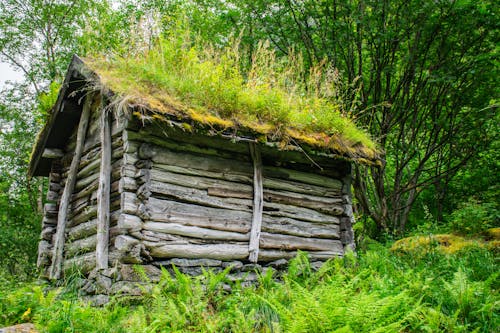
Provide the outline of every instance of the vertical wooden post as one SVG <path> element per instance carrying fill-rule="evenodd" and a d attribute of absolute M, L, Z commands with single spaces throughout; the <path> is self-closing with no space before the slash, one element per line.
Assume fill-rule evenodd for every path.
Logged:
<path fill-rule="evenodd" d="M 97 269 L 108 269 L 108 251 L 109 235 L 110 213 L 110 197 L 111 175 L 111 161 L 112 149 L 111 134 L 109 120 L 109 115 L 104 104 L 104 99 L 102 96 L 101 101 L 100 128 L 101 154 L 99 181 L 97 196 L 97 233 L 96 256 L 96 265 Z"/>
<path fill-rule="evenodd" d="M 262 223 L 263 201 L 263 189 L 262 166 L 262 161 L 260 151 L 255 143 L 250 143 L 249 146 L 251 155 L 253 162 L 254 177 L 253 178 L 253 209 L 252 224 L 249 245 L 249 261 L 256 263 L 258 260 L 260 236 Z"/>
<path fill-rule="evenodd" d="M 57 227 L 53 249 L 52 262 L 50 269 L 49 278 L 54 279 L 59 279 L 61 275 L 61 269 L 63 257 L 63 252 L 65 240 L 65 231 L 69 206 L 77 175 L 78 168 L 85 141 L 86 133 L 88 126 L 90 117 L 93 95 L 89 94 L 85 99 L 77 131 L 76 145 L 73 157 L 68 173 L 65 186 L 61 197 L 57 223 Z"/>

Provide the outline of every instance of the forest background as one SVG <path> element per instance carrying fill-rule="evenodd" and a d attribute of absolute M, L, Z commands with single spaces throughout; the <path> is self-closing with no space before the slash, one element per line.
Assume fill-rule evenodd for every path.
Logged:
<path fill-rule="evenodd" d="M 253 53 L 263 45 L 273 50 L 276 64 L 294 61 L 301 64 L 296 73 L 303 82 L 328 77 L 336 92 L 328 96 L 341 105 L 341 112 L 367 131 L 385 153 L 383 167 L 354 166 L 354 188 L 357 219 L 356 232 L 360 246 L 367 238 L 385 242 L 416 234 L 451 232 L 471 236 L 499 226 L 500 165 L 497 154 L 500 149 L 498 104 L 499 98 L 499 4 L 495 1 L 444 0 L 375 1 L 367 0 L 276 0 L 109 1 L 55 0 L 1 0 L 0 5 L 0 59 L 23 73 L 23 81 L 7 84 L 0 93 L 0 268 L 2 275 L 30 281 L 37 274 L 35 265 L 45 184 L 43 179 L 28 179 L 26 173 L 31 147 L 54 101 L 72 54 L 128 59 L 133 57 L 161 36 L 180 29 L 187 31 L 198 45 L 221 50 L 237 44 L 243 72 L 251 67 Z"/>

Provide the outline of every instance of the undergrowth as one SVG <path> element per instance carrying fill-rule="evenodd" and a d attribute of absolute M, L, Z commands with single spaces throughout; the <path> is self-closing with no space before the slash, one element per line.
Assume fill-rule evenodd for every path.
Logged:
<path fill-rule="evenodd" d="M 290 137 L 312 146 L 331 148 L 348 155 L 360 155 L 373 159 L 377 153 L 377 148 L 366 132 L 357 128 L 349 116 L 351 112 L 344 95 L 348 89 L 343 82 L 338 71 L 320 62 L 306 73 L 301 57 L 290 50 L 290 56 L 285 60 L 277 57 L 268 43 L 263 42 L 258 45 L 250 60 L 242 59 L 237 39 L 231 46 L 222 49 L 203 43 L 192 37 L 189 29 L 181 25 L 175 29 L 149 40 L 147 44 L 131 40 L 133 52 L 119 56 L 115 55 L 105 57 L 101 54 L 94 55 L 87 62 L 99 75 L 105 86 L 117 93 L 119 99 L 153 110 L 159 116 L 163 114 L 181 114 L 203 124 L 214 125 L 219 128 L 247 128 L 258 133 L 285 140 Z"/>
<path fill-rule="evenodd" d="M 115 298 L 106 307 L 96 308 L 80 302 L 74 288 L 50 289 L 43 285 L 32 284 L 20 285 L 6 285 L 0 291 L 0 324 L 6 325 L 29 321 L 34 322 L 41 332 L 433 332 L 496 332 L 500 326 L 499 309 L 499 269 L 493 253 L 479 247 L 468 247 L 455 254 L 447 254 L 430 248 L 423 252 L 394 253 L 378 243 L 372 243 L 367 250 L 355 256 L 351 253 L 343 259 L 331 260 L 316 272 L 311 269 L 306 254 L 302 253 L 292 261 L 286 273 L 278 282 L 270 271 L 260 276 L 258 285 L 244 288 L 237 282 L 229 282 L 226 276 L 227 272 L 216 273 L 209 271 L 198 277 L 187 276 L 177 271 L 172 276 L 165 270 L 160 282 L 139 299 Z M 230 284 L 233 290 L 229 293 L 223 284 Z"/>

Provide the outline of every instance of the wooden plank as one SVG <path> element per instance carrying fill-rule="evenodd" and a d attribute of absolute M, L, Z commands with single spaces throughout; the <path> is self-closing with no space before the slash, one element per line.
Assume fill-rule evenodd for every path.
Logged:
<path fill-rule="evenodd" d="M 99 269 L 107 269 L 108 267 L 109 229 L 110 225 L 110 198 L 111 176 L 111 157 L 112 153 L 111 140 L 111 131 L 109 121 L 109 115 L 104 103 L 104 98 L 101 98 L 100 119 L 101 160 L 100 167 L 98 192 L 97 193 L 97 242 L 95 250 L 96 252 L 96 267 Z"/>
<path fill-rule="evenodd" d="M 259 149 L 254 143 L 250 143 L 249 148 L 253 163 L 253 203 L 252 223 L 249 244 L 249 260 L 254 263 L 258 261 L 259 247 L 259 243 L 261 231 L 263 206 L 263 190 L 262 167 L 262 161 Z"/>
<path fill-rule="evenodd" d="M 69 172 L 63 192 L 59 209 L 57 229 L 53 249 L 52 264 L 50 268 L 49 277 L 52 279 L 59 279 L 61 276 L 61 272 L 65 239 L 66 226 L 69 202 L 75 185 L 78 168 L 85 140 L 86 133 L 91 112 L 91 103 L 94 95 L 89 94 L 85 99 L 77 131 L 77 135 L 75 152 L 70 167 Z"/>
<path fill-rule="evenodd" d="M 199 259 L 235 260 L 242 259 L 246 259 L 248 255 L 248 245 L 222 244 L 196 245 L 188 244 L 190 245 L 174 245 L 166 244 L 155 247 L 148 248 L 152 257 L 157 258 L 176 258 Z"/>
<path fill-rule="evenodd" d="M 234 232 L 230 232 L 198 227 L 192 226 L 187 226 L 179 224 L 173 223 L 145 222 L 142 227 L 143 229 L 152 231 L 161 232 L 167 234 L 171 234 L 185 236 L 194 238 L 205 239 L 236 241 L 248 241 L 250 235 Z"/>
<path fill-rule="evenodd" d="M 42 154 L 43 159 L 44 158 L 51 159 L 58 159 L 63 157 L 64 156 L 64 152 L 60 149 L 52 148 L 45 148 Z"/>

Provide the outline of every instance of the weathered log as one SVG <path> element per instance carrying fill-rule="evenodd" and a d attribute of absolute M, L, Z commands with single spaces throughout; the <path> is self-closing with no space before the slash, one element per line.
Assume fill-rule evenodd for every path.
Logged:
<path fill-rule="evenodd" d="M 126 214 L 136 215 L 139 202 L 139 201 L 136 194 L 134 193 L 128 192 L 124 192 L 122 193 L 121 194 L 121 201 L 120 199 L 121 205 L 121 211 Z"/>
<path fill-rule="evenodd" d="M 75 185 L 78 167 L 83 148 L 91 110 L 91 103 L 93 96 L 88 95 L 85 100 L 78 127 L 75 151 L 73 159 L 71 163 L 70 169 L 61 198 L 61 202 L 58 214 L 58 221 L 53 252 L 51 269 L 50 270 L 50 279 L 59 279 L 61 274 L 61 266 L 63 258 L 63 253 L 66 223 L 69 203 Z"/>
<path fill-rule="evenodd" d="M 46 216 L 45 215 L 42 219 L 42 225 L 56 225 L 57 223 L 57 218 Z"/>
<path fill-rule="evenodd" d="M 135 179 L 131 177 L 122 176 L 119 182 L 119 184 L 118 191 L 121 193 L 129 191 L 130 192 L 136 191 L 138 187 Z"/>
<path fill-rule="evenodd" d="M 53 236 L 55 232 L 55 227 L 49 226 L 44 226 L 41 232 L 41 239 L 51 242 Z"/>
<path fill-rule="evenodd" d="M 92 235 L 96 235 L 97 231 L 97 221 L 98 220 L 94 219 L 87 222 L 82 223 L 74 227 L 68 229 L 68 240 L 76 240 L 91 236 Z"/>
<path fill-rule="evenodd" d="M 142 220 L 138 217 L 134 215 L 124 214 L 120 214 L 120 216 L 118 222 L 118 228 L 128 231 L 140 231 L 142 228 Z"/>
<path fill-rule="evenodd" d="M 91 252 L 83 255 L 67 259 L 64 262 L 64 273 L 74 272 L 78 272 L 81 274 L 85 274 L 91 272 L 95 267 L 95 253 Z"/>
<path fill-rule="evenodd" d="M 123 153 L 123 163 L 126 164 L 134 165 L 139 159 L 138 160 L 137 154 L 127 153 Z"/>
<path fill-rule="evenodd" d="M 60 149 L 50 148 L 45 148 L 42 154 L 43 159 L 44 158 L 51 159 L 58 159 L 64 156 L 64 152 Z"/>
<path fill-rule="evenodd" d="M 49 266 L 51 260 L 52 252 L 52 248 L 51 243 L 45 240 L 41 240 L 38 245 L 38 246 L 37 267 L 42 268 L 40 267 L 45 267 Z"/>
<path fill-rule="evenodd" d="M 84 188 L 91 184 L 98 179 L 99 175 L 98 173 L 92 173 L 88 176 L 77 180 L 74 189 L 75 191 L 79 191 Z"/>
<path fill-rule="evenodd" d="M 225 198 L 234 198 L 247 199 L 251 199 L 253 198 L 252 193 L 248 191 L 231 188 L 215 187 L 208 187 L 207 190 L 208 195 L 213 196 L 215 196 Z M 244 185 L 239 185 L 242 186 Z"/>
<path fill-rule="evenodd" d="M 78 179 L 82 179 L 94 174 L 99 167 L 100 163 L 100 158 L 97 158 L 89 163 L 78 172 Z"/>
<path fill-rule="evenodd" d="M 46 203 L 44 206 L 44 215 L 48 218 L 57 218 L 58 212 L 57 204 L 53 203 Z"/>
<path fill-rule="evenodd" d="M 168 135 L 157 133 L 156 134 L 151 132 L 151 126 L 142 129 L 138 132 L 129 131 L 129 138 L 142 142 L 145 142 L 150 145 L 153 144 L 160 148 L 183 152 L 188 152 L 200 155 L 208 155 L 240 160 L 247 161 L 246 150 L 239 145 L 232 144 L 230 141 L 226 140 L 224 144 L 217 147 L 207 147 L 206 144 L 207 138 L 204 137 L 196 142 L 186 143 L 186 140 L 170 140 Z M 229 145 L 239 147 L 239 151 L 234 150 L 230 151 L 224 149 Z"/>
<path fill-rule="evenodd" d="M 97 217 L 97 207 L 93 205 L 85 207 L 80 213 L 73 215 L 72 214 L 69 220 L 68 226 L 73 227 L 80 224 L 80 223 L 88 221 Z M 120 208 L 121 202 L 120 198 L 116 198 L 112 198 L 111 205 L 110 203 L 111 211 Z"/>
<path fill-rule="evenodd" d="M 339 252 L 343 251 L 343 247 L 341 241 L 337 240 L 313 238 L 308 238 L 286 235 L 273 234 L 262 232 L 259 244 L 261 248 L 290 250 L 319 251 L 330 251 Z"/>
<path fill-rule="evenodd" d="M 266 202 L 279 203 L 301 207 L 313 209 L 330 215 L 337 215 L 342 214 L 342 207 L 338 204 L 343 201 L 342 198 L 324 198 L 297 193 L 282 191 L 264 190 L 264 198 Z"/>
<path fill-rule="evenodd" d="M 151 256 L 155 258 L 177 258 L 200 259 L 234 260 L 241 259 L 246 259 L 249 253 L 248 250 L 248 245 L 220 244 L 212 244 L 208 245 L 163 245 L 149 248 Z"/>
<path fill-rule="evenodd" d="M 342 203 L 343 199 L 339 197 L 335 198 L 324 198 L 285 191 L 264 190 L 264 201 L 271 203 L 279 203 L 313 209 L 327 214 L 334 215 L 342 214 L 342 207 L 337 203 Z M 228 198 L 252 198 L 252 193 L 245 188 L 243 184 L 237 187 L 227 188 L 209 187 L 207 190 L 209 195 Z"/>
<path fill-rule="evenodd" d="M 227 172 L 222 172 L 202 170 L 194 168 L 182 166 L 171 165 L 155 163 L 153 168 L 159 170 L 163 170 L 171 172 L 178 174 L 182 174 L 190 176 L 198 176 L 208 178 L 219 179 L 228 181 L 233 182 L 247 184 L 252 184 L 252 175 L 247 175 L 235 174 Z"/>
<path fill-rule="evenodd" d="M 338 218 L 311 209 L 289 205 L 280 204 L 276 203 L 272 203 L 264 202 L 264 212 L 271 216 L 288 217 L 304 221 L 320 223 L 338 223 Z M 342 207 L 338 206 L 338 207 L 332 207 L 332 211 L 335 208 L 334 212 L 340 212 L 336 215 L 340 215 L 342 211 Z"/>
<path fill-rule="evenodd" d="M 328 238 L 333 239 L 339 239 L 339 224 L 330 224 L 312 223 L 300 221 L 289 218 L 280 218 L 272 217 L 266 214 L 263 214 L 263 219 L 262 230 L 270 233 L 290 235 L 302 237 Z"/>
<path fill-rule="evenodd" d="M 108 269 L 108 250 L 110 219 L 110 204 L 111 170 L 111 157 L 112 153 L 111 140 L 111 131 L 109 121 L 109 115 L 104 106 L 104 99 L 101 97 L 100 124 L 101 158 L 99 178 L 99 183 L 97 195 L 97 243 L 95 248 L 96 254 L 96 267 L 99 269 Z"/>
<path fill-rule="evenodd" d="M 67 258 L 69 258 L 82 254 L 91 252 L 95 253 L 97 239 L 96 235 L 94 235 L 81 239 L 75 240 L 71 242 L 66 243 L 65 248 L 65 253 Z"/>
<path fill-rule="evenodd" d="M 270 250 L 261 249 L 259 257 L 259 261 L 266 262 L 274 261 L 280 259 L 292 259 L 297 255 L 297 251 Z M 344 254 L 343 250 L 341 251 L 307 251 L 308 257 L 312 260 L 327 260 L 334 257 L 338 257 Z"/>
<path fill-rule="evenodd" d="M 238 183 L 221 180 L 195 176 L 191 176 L 169 172 L 164 170 L 153 168 L 149 173 L 151 180 L 155 180 L 161 182 L 166 182 L 177 185 L 182 186 L 193 188 L 201 189 L 216 188 L 229 189 L 233 189 L 237 188 L 242 191 L 246 191 L 251 194 L 252 186 Z"/>
<path fill-rule="evenodd" d="M 253 163 L 253 202 L 252 223 L 249 244 L 249 260 L 254 263 L 258 261 L 260 238 L 262 221 L 263 203 L 262 161 L 259 149 L 254 143 L 250 143 L 249 148 Z"/>
<path fill-rule="evenodd" d="M 135 178 L 136 174 L 138 170 L 137 169 L 134 165 L 129 165 L 123 164 L 120 168 L 120 172 L 121 176 Z"/>
<path fill-rule="evenodd" d="M 61 184 L 59 183 L 57 183 L 52 181 L 50 182 L 49 183 L 49 190 L 52 191 L 56 192 L 60 192 L 61 188 Z"/>
<path fill-rule="evenodd" d="M 150 230 L 143 230 L 140 232 L 138 232 L 131 234 L 135 237 L 142 240 L 150 242 L 149 245 L 152 242 L 161 242 L 165 243 L 165 240 L 169 244 L 206 244 L 206 242 L 202 240 L 198 240 L 176 235 L 167 234 L 159 232 L 155 232 Z"/>
<path fill-rule="evenodd" d="M 149 190 L 156 196 L 175 199 L 182 202 L 189 202 L 205 206 L 238 210 L 249 211 L 252 205 L 250 200 L 231 198 L 222 198 L 209 196 L 206 190 L 202 190 L 184 187 L 172 184 L 155 181 L 150 182 Z"/>
<path fill-rule="evenodd" d="M 150 155 L 154 163 L 166 165 L 173 165 L 183 167 L 234 174 L 252 175 L 253 169 L 249 162 L 237 161 L 230 159 L 222 158 L 215 156 L 208 157 L 186 153 L 175 152 L 153 145 L 142 144 L 139 153 L 139 157 L 148 159 Z M 145 151 L 146 147 L 150 151 L 146 154 L 141 155 L 141 151 Z"/>
<path fill-rule="evenodd" d="M 339 197 L 340 192 L 337 190 L 318 186 L 309 184 L 300 183 L 279 179 L 264 177 L 264 189 L 268 189 L 281 190 L 298 193 L 323 197 Z"/>
<path fill-rule="evenodd" d="M 327 188 L 334 189 L 339 192 L 341 192 L 343 183 L 339 180 L 315 174 L 316 173 L 309 173 L 283 168 L 265 166 L 263 171 L 264 177 L 269 178 L 275 178 L 293 181 Z"/>
<path fill-rule="evenodd" d="M 145 222 L 143 225 L 143 229 L 148 230 L 170 234 L 185 236 L 194 238 L 205 239 L 222 240 L 245 241 L 249 241 L 249 235 L 235 232 L 230 232 L 192 226 L 187 226 L 179 224 L 171 223 L 149 222 Z"/>
<path fill-rule="evenodd" d="M 218 230 L 245 233 L 250 232 L 251 222 L 251 212 L 208 207 L 200 206 L 153 198 L 149 198 L 145 208 L 147 211 L 147 218 L 152 221 L 159 222 L 164 222 L 209 228 Z"/>

